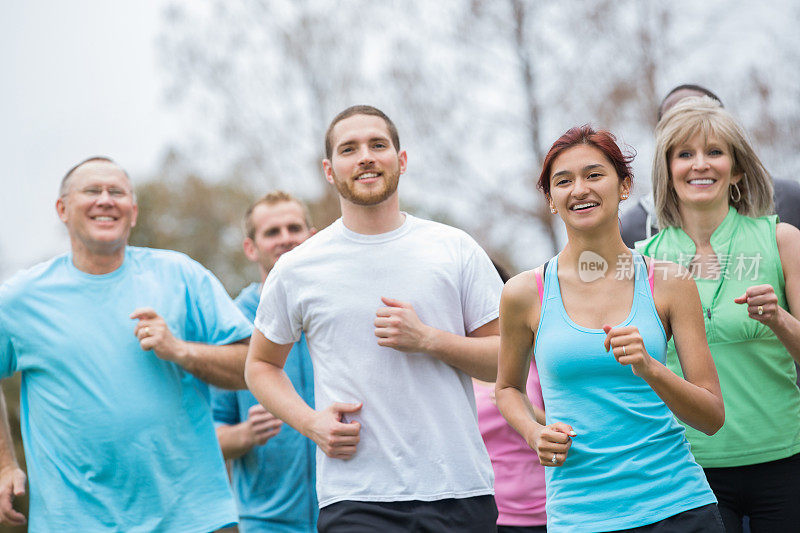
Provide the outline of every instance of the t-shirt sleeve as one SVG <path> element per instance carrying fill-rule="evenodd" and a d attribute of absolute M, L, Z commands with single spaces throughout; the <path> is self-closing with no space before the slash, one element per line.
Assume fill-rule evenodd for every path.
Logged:
<path fill-rule="evenodd" d="M 461 283 L 462 291 L 462 311 L 464 318 L 465 331 L 469 333 L 495 319 L 499 316 L 499 305 L 503 284 L 497 271 L 485 251 L 471 238 L 467 237 L 462 249 L 464 260 Z"/>
<path fill-rule="evenodd" d="M 0 378 L 10 377 L 17 370 L 17 360 L 16 353 L 9 328 L 6 320 L 2 313 L 0 313 Z"/>
<path fill-rule="evenodd" d="M 232 425 L 240 423 L 242 421 L 239 413 L 238 406 L 237 396 L 235 391 L 226 390 L 210 385 L 212 413 L 215 425 Z"/>
<path fill-rule="evenodd" d="M 186 340 L 218 345 L 229 344 L 250 337 L 252 333 L 252 326 L 232 300 L 216 277 L 209 271 L 197 263 L 193 263 L 189 268 L 193 271 L 187 278 L 187 322 L 186 326 L 187 336 Z"/>
<path fill-rule="evenodd" d="M 278 263 L 270 272 L 265 282 L 258 308 L 256 312 L 255 327 L 269 340 L 278 344 L 289 344 L 298 341 L 302 332 L 302 325 L 299 317 L 292 306 L 291 299 L 286 289 L 286 281 Z"/>

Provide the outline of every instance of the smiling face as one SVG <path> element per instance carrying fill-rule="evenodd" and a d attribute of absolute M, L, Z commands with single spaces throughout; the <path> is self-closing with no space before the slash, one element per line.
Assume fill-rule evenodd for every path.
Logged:
<path fill-rule="evenodd" d="M 284 201 L 270 205 L 263 203 L 259 204 L 254 207 L 250 216 L 254 230 L 253 238 L 246 238 L 243 245 L 245 253 L 249 260 L 255 262 L 259 265 L 263 280 L 280 256 L 296 247 L 312 235 L 316 230 L 308 227 L 303 208 L 295 201 Z"/>
<path fill-rule="evenodd" d="M 343 200 L 360 206 L 372 206 L 382 203 L 396 193 L 400 176 L 406 169 L 406 151 L 398 152 L 391 140 L 387 124 L 381 117 L 358 114 L 342 120 L 335 125 L 331 133 L 333 151 L 330 159 L 326 159 L 323 164 L 326 179 L 335 186 Z"/>
<path fill-rule="evenodd" d="M 86 163 L 75 169 L 69 179 L 66 193 L 56 201 L 57 214 L 67 227 L 74 254 L 89 254 L 108 255 L 122 251 L 127 243 L 130 232 L 136 221 L 138 211 L 129 179 L 123 170 L 111 162 L 94 160 Z"/>
<path fill-rule="evenodd" d="M 671 184 L 678 198 L 680 208 L 694 206 L 706 210 L 710 209 L 727 212 L 729 203 L 729 189 L 732 183 L 737 183 L 742 176 L 733 174 L 733 159 L 730 147 L 713 133 L 706 136 L 700 131 L 687 140 L 675 146 L 669 151 L 668 156 Z"/>
<path fill-rule="evenodd" d="M 628 195 L 630 188 L 630 179 L 620 180 L 615 168 L 602 151 L 590 145 L 582 144 L 565 150 L 554 159 L 551 168 L 549 201 L 552 208 L 558 212 L 568 227 L 587 229 L 594 227 L 608 220 L 612 220 L 616 223 L 620 198 Z"/>

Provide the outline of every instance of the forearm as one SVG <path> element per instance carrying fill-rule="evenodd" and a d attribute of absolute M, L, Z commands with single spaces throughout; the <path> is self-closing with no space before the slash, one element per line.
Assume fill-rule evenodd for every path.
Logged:
<path fill-rule="evenodd" d="M 777 319 L 770 327 L 778 339 L 784 346 L 793 359 L 800 365 L 800 321 L 785 309 L 779 307 Z"/>
<path fill-rule="evenodd" d="M 497 377 L 497 362 L 500 343 L 499 335 L 494 335 L 479 337 L 467 337 L 431 328 L 425 348 L 425 352 L 434 357 L 465 372 L 469 375 L 484 381 L 494 382 Z"/>
<path fill-rule="evenodd" d="M 253 448 L 253 444 L 249 438 L 250 433 L 243 423 L 231 425 L 221 425 L 216 428 L 216 433 L 223 456 L 225 460 L 236 459 L 244 455 Z"/>
<path fill-rule="evenodd" d="M 528 442 L 529 446 L 533 447 L 535 437 L 534 432 L 545 424 L 544 411 L 533 407 L 527 395 L 515 387 L 509 386 L 504 387 L 500 387 L 496 389 L 496 400 L 498 408 L 511 427 L 513 428 Z"/>
<path fill-rule="evenodd" d="M 244 378 L 244 368 L 248 347 L 246 343 L 240 342 L 221 346 L 189 342 L 184 342 L 183 355 L 175 360 L 186 370 L 200 379 L 215 386 L 226 389 L 243 389 L 247 387 Z"/>
<path fill-rule="evenodd" d="M 262 405 L 275 416 L 288 424 L 302 434 L 310 438 L 309 426 L 314 416 L 315 412 L 299 395 L 285 372 L 282 368 L 265 361 L 251 359 L 247 362 L 245 374 L 249 389 Z"/>
<path fill-rule="evenodd" d="M 653 369 L 649 376 L 644 378 L 657 395 L 661 398 L 676 417 L 690 426 L 709 435 L 716 433 L 723 425 L 725 416 L 723 399 L 719 388 L 712 385 L 694 384 L 677 375 L 660 363 L 653 361 Z"/>
<path fill-rule="evenodd" d="M 10 468 L 18 468 L 18 465 L 10 430 L 5 399 L 2 389 L 0 387 L 0 472 L 4 471 Z"/>

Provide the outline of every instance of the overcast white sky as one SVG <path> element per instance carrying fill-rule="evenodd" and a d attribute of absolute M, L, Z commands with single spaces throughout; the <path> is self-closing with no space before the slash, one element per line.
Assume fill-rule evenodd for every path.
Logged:
<path fill-rule="evenodd" d="M 0 10 L 0 180 L 0 282 L 16 271 L 67 249 L 66 234 L 55 214 L 54 205 L 59 180 L 73 164 L 90 155 L 108 154 L 129 170 L 135 182 L 138 176 L 145 177 L 157 166 L 164 146 L 179 132 L 176 116 L 170 115 L 162 99 L 163 89 L 156 56 L 155 37 L 160 26 L 163 0 L 145 0 L 134 2 L 110 2 L 103 0 L 81 0 L 59 1 L 28 0 L 17 2 L 4 2 Z"/>

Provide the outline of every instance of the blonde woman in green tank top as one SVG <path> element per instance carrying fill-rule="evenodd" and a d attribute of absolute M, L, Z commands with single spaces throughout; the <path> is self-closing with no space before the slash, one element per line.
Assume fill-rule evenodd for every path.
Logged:
<path fill-rule="evenodd" d="M 687 427 L 686 436 L 717 497 L 727 532 L 742 531 L 742 517 L 748 515 L 752 532 L 800 531 L 800 392 L 796 385 L 795 361 L 800 359 L 800 229 L 778 222 L 773 210 L 772 181 L 738 123 L 711 97 L 686 98 L 665 113 L 656 130 L 657 141 L 652 180 L 660 233 L 636 246 L 648 256 L 675 261 L 687 267 L 696 280 L 701 299 L 708 341 L 719 374 L 727 421 L 716 435 L 710 437 Z M 668 346 L 667 365 L 680 374 L 673 345 Z"/>

